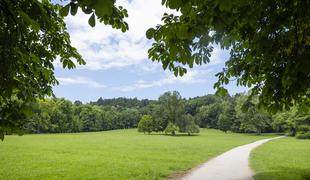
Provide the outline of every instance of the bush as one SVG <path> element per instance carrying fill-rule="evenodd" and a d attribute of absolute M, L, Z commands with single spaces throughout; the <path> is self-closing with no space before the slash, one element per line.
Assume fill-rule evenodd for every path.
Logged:
<path fill-rule="evenodd" d="M 189 124 L 188 124 L 185 129 L 185 130 L 188 134 L 189 135 L 195 133 L 199 133 L 200 132 L 199 127 L 199 126 L 193 123 Z"/>
<path fill-rule="evenodd" d="M 299 125 L 297 128 L 298 131 L 300 132 L 307 133 L 305 132 L 310 132 L 310 126 L 308 125 Z"/>
<path fill-rule="evenodd" d="M 170 134 L 171 132 L 171 135 L 175 135 L 175 132 L 178 131 L 179 131 L 178 125 L 177 127 L 175 124 L 174 124 L 170 122 L 169 122 L 167 126 L 164 131 L 166 135 L 167 134 Z"/>
<path fill-rule="evenodd" d="M 306 132 L 298 132 L 296 136 L 297 139 L 310 139 L 310 131 Z"/>
<path fill-rule="evenodd" d="M 179 124 L 179 131 L 184 133 L 188 133 L 188 135 L 192 134 L 193 133 L 198 133 L 200 132 L 199 128 L 200 127 L 196 125 L 194 119 L 190 114 L 187 114 L 183 116 L 182 120 L 183 124 L 182 122 L 181 127 Z"/>

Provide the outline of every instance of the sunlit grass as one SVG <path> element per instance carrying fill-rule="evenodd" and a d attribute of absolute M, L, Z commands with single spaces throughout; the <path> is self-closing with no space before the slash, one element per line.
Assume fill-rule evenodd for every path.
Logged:
<path fill-rule="evenodd" d="M 0 142 L 0 179 L 8 180 L 13 179 L 104 179 L 112 180 L 127 179 L 164 179 L 175 173 L 183 171 L 193 167 L 215 156 L 236 146 L 252 142 L 259 139 L 266 138 L 266 136 L 260 136 L 224 133 L 216 130 L 202 129 L 200 135 L 196 136 L 179 136 L 175 137 L 156 134 L 146 135 L 148 134 L 138 133 L 136 129 L 118 130 L 102 132 L 69 134 L 45 134 L 39 135 L 7 136 L 4 142 Z"/>
<path fill-rule="evenodd" d="M 283 138 L 271 141 L 261 146 L 254 150 L 251 154 L 251 164 L 257 174 L 256 173 L 255 179 L 260 180 L 299 180 L 310 179 L 310 140 L 299 140 L 295 138 L 290 137 Z"/>

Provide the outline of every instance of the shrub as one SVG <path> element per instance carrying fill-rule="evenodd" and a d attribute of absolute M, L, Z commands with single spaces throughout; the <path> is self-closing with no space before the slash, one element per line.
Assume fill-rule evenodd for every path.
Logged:
<path fill-rule="evenodd" d="M 296 138 L 299 139 L 310 139 L 310 131 L 306 132 L 301 132 L 297 133 Z"/>
<path fill-rule="evenodd" d="M 170 134 L 171 132 L 171 135 L 175 135 L 175 132 L 178 131 L 179 131 L 178 125 L 177 127 L 175 124 L 174 124 L 170 122 L 169 122 L 167 126 L 164 131 L 166 135 L 167 134 Z"/>
<path fill-rule="evenodd" d="M 308 125 L 299 125 L 297 128 L 298 131 L 301 132 L 305 133 L 310 131 L 310 126 Z"/>
<path fill-rule="evenodd" d="M 199 127 L 199 126 L 194 123 L 191 123 L 187 125 L 185 129 L 185 130 L 188 134 L 189 135 L 195 133 L 199 133 L 200 132 Z"/>
<path fill-rule="evenodd" d="M 139 121 L 138 127 L 138 131 L 141 132 L 145 132 L 143 133 L 148 132 L 149 134 L 153 131 L 154 123 L 153 117 L 149 115 L 144 115 L 140 118 L 142 119 Z"/>

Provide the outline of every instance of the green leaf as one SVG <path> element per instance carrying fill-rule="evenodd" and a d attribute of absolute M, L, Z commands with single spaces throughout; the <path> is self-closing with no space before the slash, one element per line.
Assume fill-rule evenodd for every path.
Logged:
<path fill-rule="evenodd" d="M 233 5 L 231 0 L 222 0 L 222 1 L 219 6 L 219 9 L 222 11 L 230 11 L 232 7 L 232 5 Z"/>
<path fill-rule="evenodd" d="M 33 19 L 26 13 L 23 11 L 18 11 L 19 15 L 24 19 L 24 21 L 28 23 L 30 27 L 32 27 L 34 30 L 39 31 L 40 27 L 39 23 Z"/>
<path fill-rule="evenodd" d="M 148 39 L 152 39 L 154 35 L 155 31 L 155 29 L 153 28 L 149 28 L 146 32 L 146 36 Z"/>
<path fill-rule="evenodd" d="M 178 75 L 178 72 L 179 68 L 177 68 L 174 70 L 174 74 L 177 78 Z"/>
<path fill-rule="evenodd" d="M 170 51 L 170 57 L 171 59 L 175 59 L 178 52 L 178 50 L 176 46 L 171 46 Z"/>
<path fill-rule="evenodd" d="M 164 61 L 163 63 L 162 61 L 162 66 L 164 70 L 168 67 L 169 61 Z"/>
<path fill-rule="evenodd" d="M 228 93 L 227 89 L 226 89 L 223 87 L 219 87 L 216 92 L 217 95 L 226 96 Z"/>
<path fill-rule="evenodd" d="M 76 15 L 78 9 L 78 5 L 73 3 L 71 3 L 71 11 L 70 12 L 72 16 Z"/>
<path fill-rule="evenodd" d="M 84 6 L 83 5 L 82 10 L 85 14 L 90 14 L 94 11 L 92 9 L 86 6 Z"/>
<path fill-rule="evenodd" d="M 121 29 L 122 32 L 126 32 L 126 27 L 124 26 L 122 26 Z"/>
<path fill-rule="evenodd" d="M 91 27 L 94 27 L 96 23 L 95 16 L 94 12 L 90 18 L 89 18 L 88 22 Z"/>
<path fill-rule="evenodd" d="M 181 77 L 184 75 L 184 69 L 180 69 L 179 73 Z"/>
<path fill-rule="evenodd" d="M 67 4 L 67 5 L 61 8 L 59 14 L 60 12 L 60 15 L 65 17 L 66 16 L 68 15 L 70 7 L 70 4 Z"/>
<path fill-rule="evenodd" d="M 94 6 L 96 14 L 98 17 L 102 17 L 106 15 L 110 16 L 113 12 L 114 5 L 114 1 L 112 0 L 96 0 Z"/>

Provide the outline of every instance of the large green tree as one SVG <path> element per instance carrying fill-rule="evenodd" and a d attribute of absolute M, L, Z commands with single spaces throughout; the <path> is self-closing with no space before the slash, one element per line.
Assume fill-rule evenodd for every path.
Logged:
<path fill-rule="evenodd" d="M 221 114 L 219 115 L 217 123 L 217 127 L 221 130 L 225 132 L 230 131 L 228 130 L 233 130 L 233 126 L 236 120 L 236 113 L 233 105 L 232 102 L 225 101 L 222 103 L 223 109 L 223 110 Z"/>
<path fill-rule="evenodd" d="M 164 69 L 168 69 L 181 76 L 186 72 L 186 68 L 209 62 L 214 43 L 219 44 L 221 48 L 230 49 L 230 56 L 223 71 L 217 74 L 219 80 L 214 86 L 221 93 L 225 93 L 224 85 L 228 84 L 231 80 L 236 79 L 238 85 L 248 86 L 252 88 L 252 95 L 260 95 L 260 104 L 272 110 L 282 109 L 282 105 L 289 106 L 294 102 L 309 99 L 310 75 L 310 1 L 304 0 L 283 0 L 279 1 L 261 0 L 180 0 L 162 0 L 162 4 L 171 9 L 179 11 L 178 15 L 168 14 L 164 14 L 163 19 L 163 24 L 149 29 L 146 33 L 147 38 L 155 40 L 152 46 L 149 50 L 149 58 L 154 61 L 158 61 L 162 63 Z"/>
<path fill-rule="evenodd" d="M 242 132 L 254 132 L 259 134 L 264 131 L 271 129 L 271 115 L 265 110 L 258 107 L 258 102 L 257 97 L 254 98 L 250 101 L 249 102 L 247 96 L 243 95 L 241 95 L 236 98 L 236 104 L 235 108 L 236 112 L 236 119 L 240 120 L 240 125 L 239 130 Z"/>
<path fill-rule="evenodd" d="M 184 102 L 179 92 L 175 91 L 171 92 L 169 91 L 160 96 L 158 100 L 161 106 L 162 115 L 167 117 L 168 122 L 170 122 L 174 124 L 177 124 L 180 119 L 182 119 L 182 117 L 185 113 L 185 107 Z"/>
<path fill-rule="evenodd" d="M 198 124 L 202 127 L 212 128 L 216 128 L 217 126 L 217 122 L 220 115 L 223 111 L 223 108 L 222 103 L 215 103 L 207 106 L 203 106 L 199 108 L 198 112 L 196 115 L 196 120 Z"/>
<path fill-rule="evenodd" d="M 35 101 L 36 97 L 43 98 L 52 95 L 52 86 L 58 84 L 54 74 L 54 67 L 53 63 L 58 59 L 62 64 L 64 68 L 75 68 L 74 59 L 79 64 L 85 64 L 85 62 L 75 48 L 71 46 L 70 39 L 63 18 L 69 13 L 74 16 L 80 8 L 85 14 L 90 14 L 89 24 L 95 27 L 96 19 L 115 28 L 125 31 L 128 29 L 128 25 L 122 20 L 127 16 L 127 11 L 120 7 L 116 7 L 114 0 L 99 1 L 97 0 L 72 0 L 66 5 L 63 8 L 59 5 L 52 4 L 49 0 L 18 0 L 14 1 L 8 0 L 0 0 L 0 20 L 1 24 L 0 29 L 0 139 L 3 139 L 4 134 L 18 131 L 23 126 L 25 117 L 31 113 L 30 102 Z"/>

